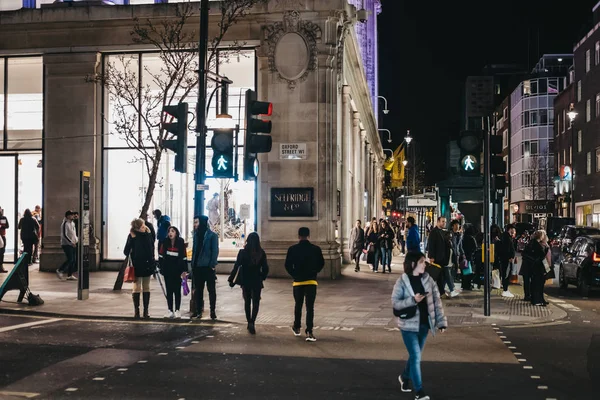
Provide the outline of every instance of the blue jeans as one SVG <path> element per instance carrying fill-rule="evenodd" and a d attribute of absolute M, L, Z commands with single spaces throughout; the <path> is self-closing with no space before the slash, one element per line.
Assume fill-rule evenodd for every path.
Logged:
<path fill-rule="evenodd" d="M 430 329 L 428 325 L 421 325 L 418 333 L 401 330 L 402 337 L 409 354 L 409 357 L 404 370 L 401 375 L 404 381 L 411 380 L 413 385 L 413 389 L 416 394 L 422 389 L 421 360 L 421 356 L 426 340 L 428 333 Z"/>
<path fill-rule="evenodd" d="M 381 255 L 381 249 L 379 248 L 375 248 L 374 255 L 373 267 L 373 271 L 378 271 L 379 264 Z"/>
<path fill-rule="evenodd" d="M 381 249 L 382 257 L 382 264 L 384 272 L 385 270 L 386 264 L 391 271 L 392 250 L 387 248 L 383 248 Z"/>

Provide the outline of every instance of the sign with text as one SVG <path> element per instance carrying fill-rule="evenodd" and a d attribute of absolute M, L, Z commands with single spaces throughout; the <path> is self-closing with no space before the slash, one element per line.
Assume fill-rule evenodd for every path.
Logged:
<path fill-rule="evenodd" d="M 280 146 L 280 159 L 306 159 L 307 157 L 306 143 L 281 143 Z"/>
<path fill-rule="evenodd" d="M 90 182 L 91 174 L 87 171 L 80 171 L 80 202 L 79 206 L 80 212 L 80 219 L 77 221 L 80 235 L 80 239 L 78 243 L 77 265 L 79 274 L 78 285 L 78 300 L 85 300 L 89 298 L 89 271 L 90 263 L 89 256 L 91 240 L 90 235 Z"/>
<path fill-rule="evenodd" d="M 314 188 L 271 188 L 271 211 L 270 213 L 271 217 L 313 217 L 313 206 Z"/>

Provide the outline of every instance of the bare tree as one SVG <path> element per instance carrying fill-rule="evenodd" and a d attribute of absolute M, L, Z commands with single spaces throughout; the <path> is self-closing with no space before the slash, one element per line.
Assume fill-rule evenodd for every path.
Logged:
<path fill-rule="evenodd" d="M 528 193 L 530 200 L 548 200 L 552 199 L 553 193 L 552 180 L 553 174 L 551 169 L 552 163 L 550 159 L 550 155 L 548 151 L 543 152 L 545 153 L 530 156 L 529 159 L 528 165 L 530 180 L 528 189 Z"/>
<path fill-rule="evenodd" d="M 110 134 L 115 135 L 124 140 L 128 147 L 137 151 L 136 161 L 141 161 L 148 175 L 148 184 L 140 214 L 141 218 L 146 217 L 153 197 L 162 156 L 165 149 L 162 141 L 169 138 L 169 133 L 162 127 L 168 117 L 162 112 L 164 106 L 184 102 L 191 95 L 198 96 L 198 36 L 196 31 L 190 28 L 189 20 L 194 14 L 194 7 L 190 2 L 176 4 L 174 16 L 157 22 L 148 19 L 142 22 L 135 18 L 131 36 L 133 43 L 150 45 L 156 49 L 161 63 L 160 71 L 143 67 L 144 81 L 141 76 L 135 60 L 127 56 L 120 56 L 106 65 L 104 73 L 90 79 L 99 82 L 105 87 L 111 104 Z M 224 0 L 219 3 L 220 13 L 217 34 L 212 38 L 208 58 L 209 70 L 213 70 L 217 62 L 217 49 L 222 46 L 223 39 L 230 28 L 246 15 L 252 7 L 268 0 Z M 240 43 L 235 43 L 227 48 L 232 52 L 240 51 Z"/>

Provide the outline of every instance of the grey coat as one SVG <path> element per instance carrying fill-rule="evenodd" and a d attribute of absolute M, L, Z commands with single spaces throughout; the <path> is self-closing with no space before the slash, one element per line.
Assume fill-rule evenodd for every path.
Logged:
<path fill-rule="evenodd" d="M 442 303 L 438 287 L 434 280 L 425 272 L 421 279 L 424 289 L 428 294 L 426 297 L 429 315 L 428 321 L 433 335 L 435 335 L 435 328 L 441 329 L 448 327 L 447 318 L 445 317 Z M 414 298 L 415 294 L 410 283 L 407 274 L 402 274 L 395 284 L 391 299 L 393 308 L 399 310 L 418 305 Z M 403 320 L 398 317 L 398 326 L 400 330 L 412 332 L 419 332 L 420 322 L 420 312 L 418 308 L 416 314 L 413 318 Z"/>
<path fill-rule="evenodd" d="M 362 252 L 364 247 L 365 237 L 364 232 L 362 228 L 358 228 L 355 226 L 352 230 L 350 236 L 349 242 L 350 254 L 354 257 L 357 253 Z"/>

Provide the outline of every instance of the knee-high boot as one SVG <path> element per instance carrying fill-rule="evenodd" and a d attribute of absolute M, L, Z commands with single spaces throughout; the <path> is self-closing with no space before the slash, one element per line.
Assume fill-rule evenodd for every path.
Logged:
<path fill-rule="evenodd" d="M 143 317 L 145 318 L 149 318 L 149 312 L 148 312 L 150 297 L 150 292 L 144 292 L 143 295 L 143 309 L 144 307 L 143 313 Z"/>
<path fill-rule="evenodd" d="M 134 307 L 134 313 L 135 311 L 134 318 L 139 319 L 140 317 L 140 309 L 139 311 L 140 303 L 140 293 L 133 293 L 132 295 Z"/>

